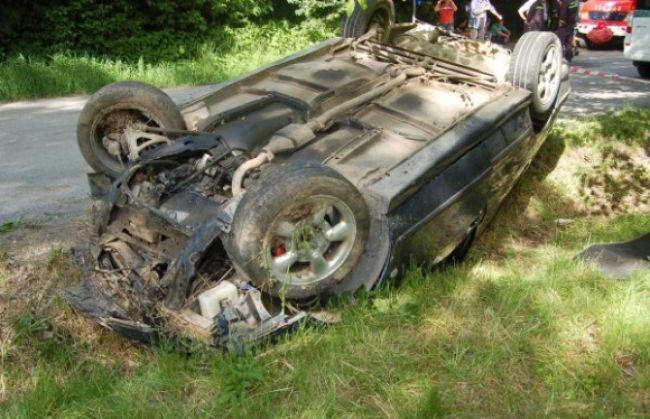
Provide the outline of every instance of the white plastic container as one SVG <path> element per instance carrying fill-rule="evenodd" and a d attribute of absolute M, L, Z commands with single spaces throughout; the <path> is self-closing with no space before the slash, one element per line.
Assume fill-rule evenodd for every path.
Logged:
<path fill-rule="evenodd" d="M 198 298 L 201 314 L 204 317 L 212 319 L 221 312 L 221 302 L 224 300 L 228 300 L 234 305 L 236 305 L 239 299 L 239 295 L 238 288 L 232 283 L 228 281 L 222 281 L 217 286 L 206 291 L 200 294 Z"/>

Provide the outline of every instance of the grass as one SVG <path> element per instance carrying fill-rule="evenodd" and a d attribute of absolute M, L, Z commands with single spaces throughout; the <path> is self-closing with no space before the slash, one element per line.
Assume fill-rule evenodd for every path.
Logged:
<path fill-rule="evenodd" d="M 139 80 L 161 87 L 208 84 L 215 83 L 235 76 L 287 55 L 321 40 L 335 35 L 335 31 L 315 21 L 305 22 L 299 25 L 279 21 L 263 25 L 251 25 L 241 28 L 224 28 L 213 42 L 199 47 L 199 52 L 194 59 L 175 62 L 148 63 L 143 59 L 135 63 L 109 59 L 61 54 L 43 58 L 30 59 L 18 57 L 0 63 L 0 102 L 24 99 L 90 93 L 109 83 L 120 80 Z"/>
<path fill-rule="evenodd" d="M 8 233 L 14 230 L 18 225 L 17 223 L 13 222 L 6 222 L 1 224 L 0 225 L 0 234 L 4 233 Z"/>
<path fill-rule="evenodd" d="M 601 168 L 608 144 L 624 146 L 635 165 L 644 166 L 647 178 L 650 156 L 643 151 L 649 133 L 646 128 L 620 140 L 616 128 L 633 115 L 649 120 L 650 110 L 629 110 L 586 121 L 558 123 L 532 166 L 507 199 L 496 218 L 476 243 L 467 262 L 442 272 L 425 273 L 411 269 L 398 286 L 389 283 L 372 298 L 360 294 L 355 304 L 343 307 L 342 322 L 322 330 L 302 329 L 296 336 L 235 356 L 200 346 L 182 349 L 168 345 L 152 348 L 133 345 L 73 314 L 60 298 L 62 288 L 80 276 L 63 252 L 56 250 L 24 280 L 42 291 L 22 295 L 12 278 L 18 269 L 6 256 L 0 267 L 0 295 L 16 297 L 2 334 L 0 381 L 0 414 L 9 417 L 215 417 L 537 417 L 645 417 L 650 409 L 650 274 L 642 271 L 623 281 L 606 280 L 596 269 L 575 260 L 574 255 L 592 242 L 627 240 L 650 231 L 650 212 L 642 206 L 595 211 L 582 191 L 581 173 L 593 166 Z M 605 123 L 615 131 L 589 129 Z M 638 190 L 630 186 L 623 194 L 638 195 Z M 588 130 L 589 140 L 576 133 Z M 560 218 L 574 221 L 557 225 Z"/>

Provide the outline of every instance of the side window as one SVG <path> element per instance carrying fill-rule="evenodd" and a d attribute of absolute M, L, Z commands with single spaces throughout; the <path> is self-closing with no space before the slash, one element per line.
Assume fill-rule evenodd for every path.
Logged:
<path fill-rule="evenodd" d="M 650 0 L 638 0 L 637 6 L 637 10 L 650 10 Z"/>

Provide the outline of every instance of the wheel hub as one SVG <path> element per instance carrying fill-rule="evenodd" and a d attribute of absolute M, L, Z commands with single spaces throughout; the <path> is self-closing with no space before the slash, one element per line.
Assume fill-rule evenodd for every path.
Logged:
<path fill-rule="evenodd" d="M 264 252 L 271 279 L 289 285 L 313 286 L 329 277 L 337 271 L 347 259 L 353 247 L 356 235 L 356 224 L 353 213 L 349 206 L 339 199 L 331 196 L 315 196 L 293 205 L 281 213 L 272 224 L 265 241 Z"/>
<path fill-rule="evenodd" d="M 122 109 L 108 113 L 101 118 L 97 126 L 95 134 L 95 141 L 104 148 L 105 152 L 119 163 L 124 165 L 124 162 L 136 160 L 143 150 L 153 148 L 161 144 L 170 142 L 167 138 L 163 136 L 151 133 L 145 131 L 147 127 L 160 127 L 160 124 L 142 111 Z"/>
<path fill-rule="evenodd" d="M 555 46 L 551 46 L 545 54 L 540 67 L 539 80 L 537 89 L 539 98 L 543 101 L 546 102 L 554 98 L 554 93 L 559 85 L 560 67 L 558 64 L 558 56 L 559 52 Z"/>

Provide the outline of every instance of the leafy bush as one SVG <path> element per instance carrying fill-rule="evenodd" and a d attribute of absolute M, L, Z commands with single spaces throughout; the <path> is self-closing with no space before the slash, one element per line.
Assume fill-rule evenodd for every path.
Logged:
<path fill-rule="evenodd" d="M 363 8 L 367 7 L 367 0 L 286 0 L 297 7 L 296 14 L 311 19 L 317 19 L 322 20 L 328 23 L 338 22 L 341 16 L 346 12 L 349 16 L 354 10 L 355 4 L 359 4 Z"/>
<path fill-rule="evenodd" d="M 288 0 L 289 3 L 297 6 L 296 14 L 309 18 L 314 18 L 323 19 L 327 21 L 337 21 L 346 5 L 347 4 L 354 6 L 354 2 L 349 0 Z"/>
<path fill-rule="evenodd" d="M 237 28 L 226 27 L 218 28 L 210 41 L 196 45 L 192 58 L 154 63 L 144 59 L 133 62 L 116 59 L 91 57 L 86 55 L 54 54 L 46 59 L 17 56 L 0 63 L 0 101 L 94 92 L 104 85 L 117 80 L 140 80 L 162 87 L 213 83 L 235 76 L 289 54 L 316 42 L 335 35 L 335 31 L 321 22 L 309 21 L 296 25 L 281 20 L 265 24 L 250 24 Z"/>
<path fill-rule="evenodd" d="M 0 58 L 22 54 L 26 56 L 42 56 L 60 53 L 84 54 L 124 59 L 133 61 L 143 56 L 152 61 L 169 60 L 189 57 L 196 52 L 194 46 L 211 39 L 214 34 L 225 25 L 240 25 L 250 19 L 264 15 L 272 9 L 272 0 L 187 0 L 180 2 L 169 0 L 110 0 L 46 0 L 38 2 L 24 2 L 20 0 L 7 0 L 2 12 L 4 18 L 0 20 Z"/>

